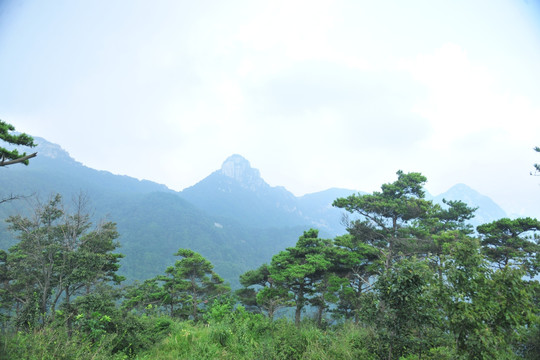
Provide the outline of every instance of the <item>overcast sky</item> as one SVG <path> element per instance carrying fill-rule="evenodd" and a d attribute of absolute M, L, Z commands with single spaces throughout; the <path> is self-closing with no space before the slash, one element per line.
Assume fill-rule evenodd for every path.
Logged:
<path fill-rule="evenodd" d="M 219 168 L 227 157 L 235 152 L 247 158 L 269 184 L 284 186 L 298 196 L 336 186 L 370 192 L 395 179 L 396 170 L 419 171 L 428 177 L 427 190 L 436 195 L 461 182 L 496 200 L 508 213 L 540 217 L 540 178 L 528 175 L 540 158 L 531 148 L 540 145 L 540 5 L 538 0 L 368 1 L 134 1 L 130 0 L 44 1 L 0 1 L 0 119 L 15 125 L 17 129 L 59 144 L 77 160 L 90 167 L 163 183 L 176 191 L 192 185 Z"/>

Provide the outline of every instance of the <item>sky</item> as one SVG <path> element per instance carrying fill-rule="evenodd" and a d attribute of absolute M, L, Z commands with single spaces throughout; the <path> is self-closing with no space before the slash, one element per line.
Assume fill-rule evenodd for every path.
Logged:
<path fill-rule="evenodd" d="M 228 155 L 243 155 L 271 186 L 283 186 L 298 196 L 335 187 L 371 192 L 396 179 L 395 171 L 420 172 L 428 178 L 426 189 L 435 196 L 462 182 L 497 202 L 509 214 L 540 217 L 540 177 L 530 176 L 534 163 L 540 163 L 540 154 L 533 151 L 540 143 L 540 0 L 278 1 L 216 1 L 56 0 L 52 1 L 0 0 L 0 118 L 22 131 L 55 142 L 86 166 L 161 183 L 177 191 L 191 186 L 219 168 Z"/>

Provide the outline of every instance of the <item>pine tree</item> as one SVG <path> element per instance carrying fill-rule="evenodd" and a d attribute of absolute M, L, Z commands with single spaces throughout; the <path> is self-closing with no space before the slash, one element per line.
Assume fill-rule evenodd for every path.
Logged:
<path fill-rule="evenodd" d="M 5 122 L 0 119 L 0 139 L 9 144 L 14 145 L 18 145 L 32 147 L 36 146 L 32 137 L 24 133 L 15 135 L 10 133 L 15 130 L 14 126 Z M 6 166 L 21 163 L 28 165 L 29 159 L 35 157 L 38 153 L 33 153 L 28 155 L 25 153 L 20 154 L 17 149 L 9 150 L 3 147 L 0 147 L 0 166 Z"/>

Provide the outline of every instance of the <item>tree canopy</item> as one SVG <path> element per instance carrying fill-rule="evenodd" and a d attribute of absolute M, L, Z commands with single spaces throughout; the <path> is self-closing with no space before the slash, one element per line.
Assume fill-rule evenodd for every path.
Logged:
<path fill-rule="evenodd" d="M 11 145 L 15 145 L 32 147 L 36 146 L 32 137 L 24 133 L 18 134 L 10 133 L 15 131 L 15 127 L 12 125 L 0 120 L 0 139 Z M 9 150 L 4 147 L 0 147 L 0 166 L 6 166 L 20 163 L 28 165 L 29 159 L 35 157 L 38 153 L 34 153 L 27 155 L 25 151 L 22 154 L 16 149 Z"/>
<path fill-rule="evenodd" d="M 535 171 L 534 175 L 539 175 L 540 173 L 540 165 L 539 163 L 535 163 L 537 164 L 534 164 Z M 538 147 L 536 147 L 533 149 L 537 152 L 540 152 L 540 147 L 536 146 Z"/>
<path fill-rule="evenodd" d="M 482 241 L 483 251 L 489 260 L 501 268 L 508 266 L 519 267 L 524 267 L 532 278 L 540 272 L 540 245 L 538 241 L 540 238 L 540 221 L 530 218 L 520 218 L 514 219 L 504 218 L 496 221 L 478 226 L 477 230 L 481 237 Z"/>
<path fill-rule="evenodd" d="M 411 242 L 410 224 L 415 220 L 425 216 L 430 208 L 431 203 L 425 200 L 423 186 L 426 181 L 426 177 L 416 172 L 406 174 L 401 170 L 397 172 L 398 178 L 395 182 L 381 185 L 381 191 L 366 195 L 352 195 L 346 198 L 337 198 L 332 205 L 341 208 L 351 213 L 360 215 L 359 219 L 353 221 L 348 229 L 352 235 L 361 238 L 363 242 L 378 248 L 385 262 L 385 267 L 389 268 L 398 249 L 405 247 Z"/>
<path fill-rule="evenodd" d="M 45 203 L 36 202 L 32 216 L 13 215 L 7 219 L 10 228 L 20 241 L 3 254 L 2 272 L 4 299 L 3 304 L 9 313 L 12 306 L 16 307 L 15 318 L 17 324 L 27 327 L 42 326 L 53 320 L 59 303 L 66 309 L 70 310 L 73 298 L 78 295 L 90 293 L 98 284 L 120 283 L 124 278 L 116 274 L 122 254 L 111 253 L 120 245 L 116 240 L 119 235 L 113 222 L 102 222 L 93 229 L 89 214 L 85 210 L 84 197 L 79 197 L 75 202 L 74 211 L 67 210 L 59 194 L 53 196 Z"/>
<path fill-rule="evenodd" d="M 419 173 L 398 172 L 396 182 L 382 185 L 380 192 L 337 199 L 333 204 L 356 215 L 345 234 L 332 239 L 321 239 L 317 229 L 305 230 L 295 244 L 274 255 L 270 262 L 240 276 L 241 289 L 232 294 L 229 287 L 203 256 L 188 248 L 180 248 L 174 255 L 180 258 L 160 275 L 126 287 L 117 286 L 124 279 L 116 274 L 122 255 L 112 253 L 118 246 L 116 225 L 108 221 L 93 227 L 81 196 L 70 211 L 58 194 L 36 205 L 31 213 L 11 216 L 6 220 L 19 242 L 6 251 L 0 250 L 0 326 L 11 333 L 11 337 L 0 343 L 0 356 L 19 353 L 21 358 L 86 358 L 83 351 L 72 350 L 75 355 L 67 355 L 67 350 L 83 345 L 92 358 L 137 358 L 141 351 L 141 358 L 310 359 L 314 358 L 383 359 L 537 359 L 540 330 L 540 283 L 534 278 L 540 271 L 539 221 L 531 218 L 503 219 L 478 226 L 476 234 L 468 223 L 476 210 L 459 201 L 445 201 L 438 205 L 425 199 L 423 188 L 426 178 Z M 47 344 L 54 344 L 53 354 L 45 356 Z M 33 346 L 39 350 L 34 354 L 24 352 Z M 109 353 L 102 357 L 93 356 L 103 350 Z M 156 348 L 163 349 L 161 353 L 145 352 Z M 39 336 L 52 336 L 40 342 Z"/>

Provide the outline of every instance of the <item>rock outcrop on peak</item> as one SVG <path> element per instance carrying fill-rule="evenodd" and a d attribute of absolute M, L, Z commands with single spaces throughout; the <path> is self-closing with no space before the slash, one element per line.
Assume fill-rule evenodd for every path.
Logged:
<path fill-rule="evenodd" d="M 240 155 L 234 154 L 224 161 L 220 170 L 221 174 L 237 181 L 243 187 L 254 191 L 262 187 L 269 187 L 269 185 L 261 178 L 259 170 L 251 167 L 250 162 Z"/>
<path fill-rule="evenodd" d="M 19 146 L 13 146 L 21 153 L 25 152 L 28 153 L 38 152 L 38 158 L 31 160 L 32 164 L 41 162 L 39 159 L 45 158 L 68 161 L 71 162 L 76 162 L 70 155 L 67 151 L 63 149 L 60 145 L 52 143 L 43 138 L 34 136 L 34 142 L 37 146 L 33 148 L 29 147 Z"/>
<path fill-rule="evenodd" d="M 196 184 L 182 191 L 181 196 L 209 214 L 216 216 L 230 218 L 246 226 L 255 227 L 277 227 L 302 225 L 309 227 L 310 221 L 303 218 L 297 208 L 297 202 L 294 195 L 282 187 L 273 187 L 266 183 L 260 174 L 259 170 L 252 168 L 248 160 L 237 154 L 229 157 L 224 161 L 221 168 Z"/>

